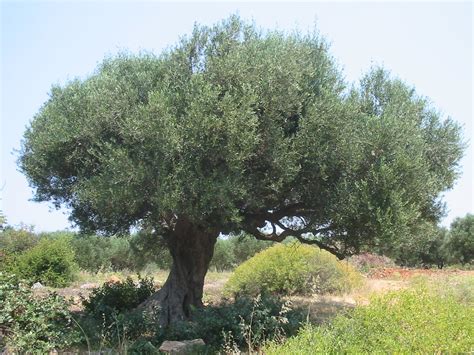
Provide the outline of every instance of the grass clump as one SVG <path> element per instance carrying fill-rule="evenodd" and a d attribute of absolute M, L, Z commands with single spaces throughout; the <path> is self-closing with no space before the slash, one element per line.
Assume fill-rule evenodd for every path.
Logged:
<path fill-rule="evenodd" d="M 393 292 L 373 298 L 368 306 L 358 307 L 347 314 L 338 316 L 329 324 L 320 327 L 308 325 L 295 337 L 290 339 L 282 346 L 275 344 L 267 347 L 265 354 L 287 354 L 294 353 L 303 354 L 326 353 L 334 354 L 339 353 L 419 353 L 471 353 L 474 349 L 474 321 L 474 309 L 471 304 L 462 303 L 454 294 L 440 294 L 428 291 L 427 287 L 419 286 L 415 288 Z"/>
<path fill-rule="evenodd" d="M 346 263 L 340 261 L 334 256 L 327 252 L 312 246 L 292 243 L 287 245 L 281 244 L 273 246 L 259 253 L 238 267 L 225 285 L 225 294 L 237 296 L 242 295 L 254 296 L 261 293 L 268 293 L 282 295 L 307 295 L 315 293 L 346 293 L 362 283 L 362 277 L 353 267 Z"/>

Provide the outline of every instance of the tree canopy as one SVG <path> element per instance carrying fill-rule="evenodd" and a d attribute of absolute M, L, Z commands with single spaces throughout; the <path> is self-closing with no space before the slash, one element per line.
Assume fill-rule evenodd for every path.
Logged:
<path fill-rule="evenodd" d="M 466 216 L 457 218 L 452 222 L 451 227 L 449 241 L 449 245 L 450 257 L 453 262 L 459 262 L 463 264 L 474 262 L 474 214 L 467 214 Z"/>
<path fill-rule="evenodd" d="M 36 199 L 70 207 L 72 220 L 84 230 L 115 234 L 134 228 L 152 228 L 166 234 L 180 215 L 199 225 L 224 233 L 243 230 L 261 239 L 281 240 L 290 235 L 316 244 L 340 256 L 358 251 L 362 245 L 384 243 L 400 234 L 411 233 L 421 220 L 435 221 L 443 214 L 439 194 L 453 185 L 463 148 L 458 125 L 432 108 L 429 101 L 381 68 L 374 68 L 356 85 L 348 87 L 328 50 L 328 44 L 315 32 L 307 35 L 259 30 L 234 16 L 213 27 L 196 26 L 192 34 L 159 55 L 123 53 L 104 60 L 91 76 L 52 87 L 49 99 L 34 118 L 24 137 L 19 164 L 36 191 Z"/>

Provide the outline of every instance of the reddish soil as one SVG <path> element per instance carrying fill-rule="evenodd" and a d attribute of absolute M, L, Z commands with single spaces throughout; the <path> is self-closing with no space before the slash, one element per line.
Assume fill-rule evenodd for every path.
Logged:
<path fill-rule="evenodd" d="M 437 269 L 420 269 L 398 268 L 383 268 L 379 269 L 376 269 L 369 273 L 368 277 L 372 279 L 388 279 L 386 278 L 394 279 L 409 279 L 415 276 L 425 275 L 426 276 L 443 276 L 466 275 L 474 275 L 474 270 L 463 270 L 451 269 L 447 270 Z"/>

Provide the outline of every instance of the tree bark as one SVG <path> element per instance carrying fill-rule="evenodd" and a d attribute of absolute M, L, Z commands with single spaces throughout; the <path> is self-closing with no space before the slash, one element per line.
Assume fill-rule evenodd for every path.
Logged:
<path fill-rule="evenodd" d="M 202 302 L 204 279 L 214 252 L 214 246 L 217 239 L 218 233 L 203 229 L 184 218 L 179 218 L 173 232 L 167 239 L 168 246 L 173 260 L 172 266 L 170 272 L 166 281 L 162 288 L 148 299 L 142 306 L 148 308 L 159 307 L 160 315 L 160 324 L 164 326 L 186 319 L 190 316 L 190 311 L 192 307 L 203 307 Z"/>

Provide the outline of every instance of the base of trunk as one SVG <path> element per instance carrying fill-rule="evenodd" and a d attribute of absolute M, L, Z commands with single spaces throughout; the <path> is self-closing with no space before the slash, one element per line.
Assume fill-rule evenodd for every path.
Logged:
<path fill-rule="evenodd" d="M 173 259 L 173 263 L 170 272 L 166 281 L 162 288 L 140 306 L 150 309 L 159 308 L 160 317 L 160 324 L 164 326 L 189 318 L 190 314 L 191 308 L 196 307 L 198 308 L 203 306 L 202 302 L 204 279 L 213 255 L 214 247 L 217 238 L 217 234 L 206 231 L 191 223 L 185 220 L 178 220 L 174 232 L 167 241 Z"/>

